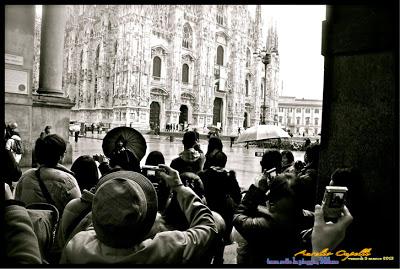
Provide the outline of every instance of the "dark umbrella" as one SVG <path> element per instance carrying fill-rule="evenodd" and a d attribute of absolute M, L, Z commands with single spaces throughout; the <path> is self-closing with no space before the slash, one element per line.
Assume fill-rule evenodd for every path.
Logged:
<path fill-rule="evenodd" d="M 111 154 L 115 149 L 117 141 L 122 138 L 124 141 L 124 147 L 132 151 L 139 161 L 143 158 L 146 152 L 147 146 L 145 139 L 140 132 L 130 127 L 121 126 L 123 127 L 117 127 L 109 131 L 106 135 L 103 140 L 102 146 L 104 154 L 110 159 Z"/>

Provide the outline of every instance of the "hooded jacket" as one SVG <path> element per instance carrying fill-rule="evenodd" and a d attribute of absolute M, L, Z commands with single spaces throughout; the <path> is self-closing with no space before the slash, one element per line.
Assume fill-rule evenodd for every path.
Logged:
<path fill-rule="evenodd" d="M 190 172 L 196 173 L 196 174 L 203 169 L 205 158 L 204 154 L 197 151 L 193 148 L 188 148 L 190 149 L 186 149 L 180 153 L 178 158 L 176 158 L 172 161 L 170 167 L 178 171 L 179 173 Z"/>
<path fill-rule="evenodd" d="M 55 204 L 54 205 L 58 210 L 61 216 L 65 207 L 70 200 L 81 197 L 81 193 L 77 182 L 73 175 L 73 173 L 61 164 L 57 164 L 57 166 L 53 168 L 42 166 L 40 168 L 40 176 L 44 183 Z M 35 174 L 36 169 L 30 169 L 24 173 L 23 173 L 16 187 L 15 194 L 15 199 L 19 200 L 28 205 L 32 203 L 49 203 L 43 194 L 39 184 L 39 180 Z"/>
<path fill-rule="evenodd" d="M 204 258 L 212 246 L 217 236 L 217 229 L 211 211 L 203 204 L 198 196 L 189 187 L 182 187 L 177 193 L 178 202 L 190 224 L 189 230 L 183 231 L 166 231 L 157 233 L 154 237 L 146 239 L 140 243 L 129 248 L 112 248 L 99 241 L 95 231 L 92 227 L 75 235 L 68 243 L 63 251 L 60 263 L 65 264 L 168 264 L 205 263 Z"/>

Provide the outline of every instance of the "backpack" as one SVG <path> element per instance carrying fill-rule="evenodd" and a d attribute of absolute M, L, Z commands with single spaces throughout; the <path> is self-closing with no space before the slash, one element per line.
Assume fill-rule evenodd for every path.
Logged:
<path fill-rule="evenodd" d="M 29 215 L 33 225 L 34 232 L 37 237 L 42 258 L 44 263 L 51 263 L 53 262 L 52 258 L 53 254 L 54 245 L 59 218 L 59 213 L 56 207 L 48 203 L 33 203 L 26 206 Z"/>
<path fill-rule="evenodd" d="M 11 138 L 14 140 L 13 151 L 17 154 L 23 154 L 24 151 L 23 150 L 22 141 Z"/>

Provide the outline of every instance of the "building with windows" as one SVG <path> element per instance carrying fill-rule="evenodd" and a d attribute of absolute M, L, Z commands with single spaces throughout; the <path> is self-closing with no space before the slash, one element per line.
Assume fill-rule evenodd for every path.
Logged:
<path fill-rule="evenodd" d="M 294 97 L 284 96 L 279 96 L 278 111 L 277 115 L 278 119 L 278 125 L 290 131 L 292 134 L 297 135 L 314 136 L 320 134 L 321 130 L 322 114 L 322 100 L 308 99 L 298 99 Z"/>
<path fill-rule="evenodd" d="M 77 5 L 69 6 L 65 37 L 63 83 L 63 89 L 75 104 L 71 113 L 71 120 L 88 124 L 101 122 L 111 127 L 124 125 L 143 130 L 148 130 L 158 125 L 163 131 L 167 124 L 195 125 L 201 130 L 209 125 L 222 126 L 223 133 L 227 134 L 240 128 L 259 124 L 265 87 L 267 91 L 267 111 L 268 121 L 272 122 L 277 111 L 277 104 L 280 81 L 279 76 L 279 54 L 274 54 L 267 70 L 267 87 L 264 86 L 264 65 L 254 57 L 253 53 L 261 49 L 267 43 L 267 49 L 278 51 L 278 42 L 276 25 L 270 24 L 266 39 L 262 33 L 263 20 L 260 6 L 256 6 L 256 15 L 254 19 L 245 5 L 121 5 Z"/>

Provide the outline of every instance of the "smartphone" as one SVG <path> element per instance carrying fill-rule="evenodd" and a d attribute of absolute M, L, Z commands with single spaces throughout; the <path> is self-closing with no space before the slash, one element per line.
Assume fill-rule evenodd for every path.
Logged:
<path fill-rule="evenodd" d="M 348 191 L 347 187 L 337 186 L 326 186 L 326 187 L 322 204 L 323 204 L 322 207 L 324 214 L 325 221 L 336 221 L 341 215 L 345 203 L 347 191 Z"/>

